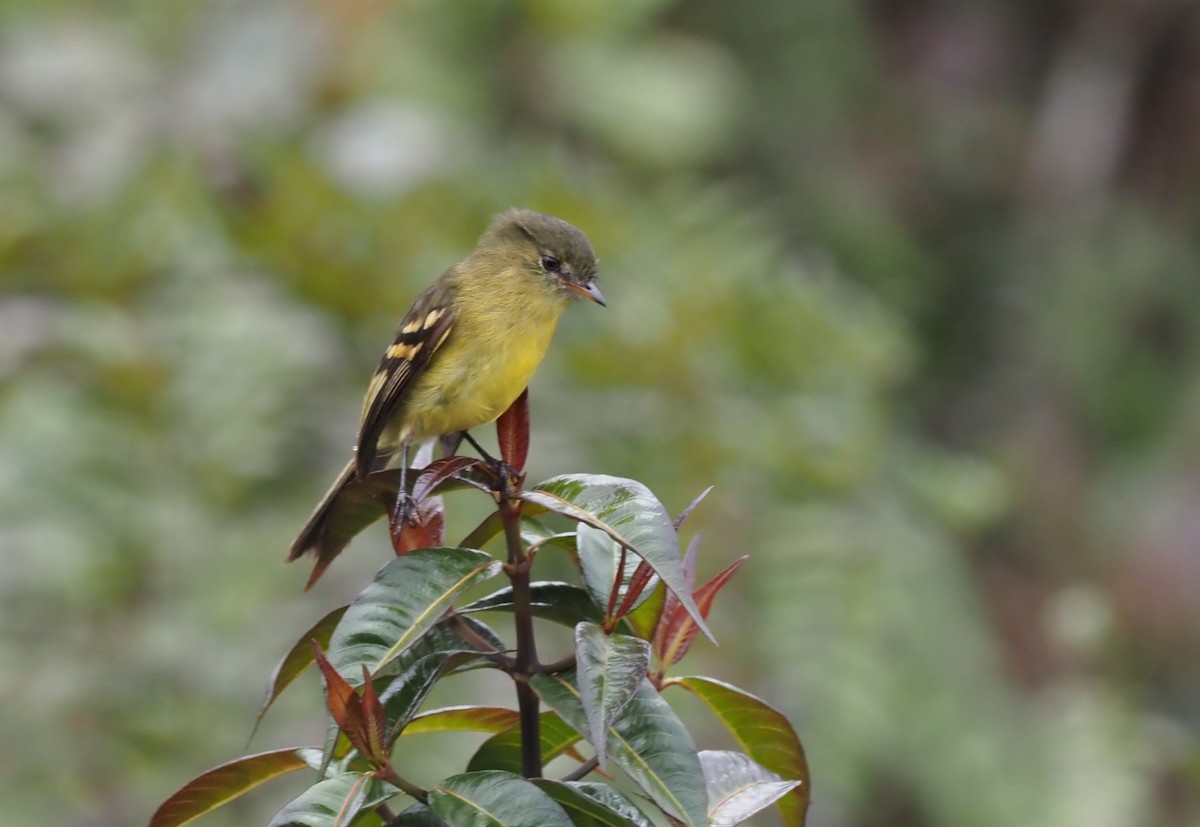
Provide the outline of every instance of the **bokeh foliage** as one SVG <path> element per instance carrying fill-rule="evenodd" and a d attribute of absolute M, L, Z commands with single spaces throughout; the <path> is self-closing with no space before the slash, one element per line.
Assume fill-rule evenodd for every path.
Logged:
<path fill-rule="evenodd" d="M 306 572 L 279 564 L 292 534 L 345 456 L 365 380 L 407 301 L 470 245 L 492 212 L 518 204 L 558 214 L 587 230 L 599 252 L 609 309 L 573 308 L 533 388 L 533 477 L 583 470 L 640 478 L 677 509 L 710 482 L 718 486 L 697 516 L 713 570 L 746 552 L 741 610 L 715 617 L 720 670 L 781 703 L 805 739 L 814 779 L 812 819 L 819 825 L 1184 825 L 1200 819 L 1200 553 L 1200 366 L 1198 15 L 1187 3 L 916 3 L 502 0 L 483 2 L 37 3 L 0 3 L 0 537 L 0 790 L 7 824 L 136 824 L 179 781 L 241 750 L 272 657 L 379 565 L 366 543 L 338 562 L 312 598 L 299 594 Z M 281 705 L 261 744 L 312 743 L 310 708 Z M 229 815 L 230 823 L 262 823 L 277 796 Z"/>

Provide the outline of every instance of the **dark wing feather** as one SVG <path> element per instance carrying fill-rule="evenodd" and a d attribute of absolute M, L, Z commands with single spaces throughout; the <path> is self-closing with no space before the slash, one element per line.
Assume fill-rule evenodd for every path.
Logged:
<path fill-rule="evenodd" d="M 362 480 L 372 471 L 378 451 L 378 441 L 385 428 L 396 416 L 412 383 L 423 371 L 450 333 L 457 313 L 451 303 L 451 289 L 444 279 L 440 279 L 416 299 L 402 321 L 394 341 L 381 360 L 369 386 L 360 423 L 355 459 L 356 475 Z"/>

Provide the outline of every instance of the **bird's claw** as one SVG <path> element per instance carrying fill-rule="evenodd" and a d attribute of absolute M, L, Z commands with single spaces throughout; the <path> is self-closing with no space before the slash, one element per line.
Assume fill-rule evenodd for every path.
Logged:
<path fill-rule="evenodd" d="M 391 526 L 393 535 L 397 537 L 401 534 L 405 525 L 416 526 L 419 513 L 419 507 L 416 499 L 406 492 L 402 491 L 398 494 L 392 515 Z"/>
<path fill-rule="evenodd" d="M 490 456 L 485 459 L 490 471 L 494 474 L 498 493 L 502 496 L 508 496 L 515 488 L 519 488 L 523 475 L 505 461 Z"/>

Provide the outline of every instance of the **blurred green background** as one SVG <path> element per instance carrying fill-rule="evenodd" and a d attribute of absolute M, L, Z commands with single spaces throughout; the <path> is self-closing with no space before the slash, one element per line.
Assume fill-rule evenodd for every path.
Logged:
<path fill-rule="evenodd" d="M 586 230 L 599 253 L 608 308 L 572 307 L 532 390 L 534 478 L 581 470 L 640 478 L 676 512 L 709 483 L 717 486 L 691 524 L 704 532 L 703 577 L 745 552 L 753 555 L 712 620 L 723 647 L 699 643 L 687 667 L 744 685 L 791 715 L 809 751 L 815 827 L 1107 827 L 1200 825 L 1200 10 L 1190 1 L 640 0 L 176 2 L 3 0 L 0 11 L 0 821 L 5 825 L 135 825 L 184 780 L 242 752 L 270 666 L 311 622 L 355 594 L 388 553 L 378 532 L 358 543 L 307 596 L 305 568 L 281 563 L 293 535 L 349 451 L 363 388 L 408 301 L 470 246 L 492 213 L 515 204 L 558 214 Z M 321 742 L 319 689 L 310 675 L 274 709 L 253 748 Z M 308 779 L 276 784 L 201 824 L 261 824 Z M 465 493 L 448 504 L 461 527 L 482 507 Z M 702 743 L 721 747 L 719 736 L 683 703 Z"/>

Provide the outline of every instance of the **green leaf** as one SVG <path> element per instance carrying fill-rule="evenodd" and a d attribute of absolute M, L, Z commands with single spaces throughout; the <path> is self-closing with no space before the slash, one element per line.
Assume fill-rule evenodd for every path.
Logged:
<path fill-rule="evenodd" d="M 452 659 L 451 670 L 458 672 L 494 665 L 485 656 L 462 638 L 454 628 L 454 622 L 448 619 L 437 624 L 389 665 L 399 674 L 426 656 L 435 654 Z M 465 617 L 460 614 L 458 619 L 470 626 L 475 634 L 497 651 L 503 651 L 506 644 L 488 625 L 473 617 Z"/>
<path fill-rule="evenodd" d="M 466 645 L 446 622 L 435 626 L 412 647 L 392 663 L 399 671 L 379 697 L 388 719 L 388 745 L 390 746 L 413 718 L 438 680 L 451 672 L 492 665 L 488 660 Z M 479 635 L 499 649 L 504 645 L 487 626 L 471 618 L 463 618 Z"/>
<path fill-rule="evenodd" d="M 491 667 L 492 663 L 467 645 L 446 622 L 436 625 L 388 666 L 397 672 L 393 677 L 380 679 L 386 685 L 378 697 L 387 719 L 386 745 L 390 748 L 409 721 L 416 714 L 439 679 L 445 675 L 484 666 Z M 333 758 L 342 756 L 350 747 L 344 736 L 339 738 L 339 728 L 331 724 L 326 740 L 323 769 Z M 472 618 L 461 619 L 472 626 L 476 634 L 499 649 L 504 645 L 488 626 Z"/>
<path fill-rule="evenodd" d="M 575 631 L 578 689 L 600 769 L 606 769 L 607 731 L 646 677 L 650 658 L 650 645 L 640 638 L 617 634 L 609 636 L 597 624 L 585 622 L 577 625 Z"/>
<path fill-rule="evenodd" d="M 626 598 L 632 580 L 642 558 L 638 554 L 628 551 L 604 532 L 580 522 L 576 532 L 576 544 L 582 580 L 593 601 L 600 607 L 617 606 Z M 646 588 L 635 603 L 635 607 L 649 597 L 651 589 Z"/>
<path fill-rule="evenodd" d="M 527 780 L 511 773 L 491 770 L 461 774 L 450 777 L 429 792 L 429 805 L 435 814 L 455 827 L 574 827 L 565 811 L 549 795 Z"/>
<path fill-rule="evenodd" d="M 334 631 L 329 644 L 328 658 L 351 684 L 361 681 L 360 665 L 366 665 L 371 674 L 375 674 L 414 643 L 439 620 L 454 601 L 475 585 L 494 576 L 500 569 L 500 564 L 484 552 L 459 548 L 436 548 L 418 550 L 391 560 L 380 570 L 373 581 L 348 608 Z"/>
<path fill-rule="evenodd" d="M 493 510 L 481 522 L 458 546 L 467 548 L 480 549 L 503 532 L 503 518 L 498 510 Z M 548 529 L 537 520 L 532 518 L 534 513 L 544 513 L 545 509 L 529 507 L 524 510 L 521 520 L 521 536 L 530 546 L 539 546 L 549 541 L 557 540 L 564 536 Z"/>
<path fill-rule="evenodd" d="M 460 731 L 494 733 L 505 731 L 519 722 L 519 714 L 515 711 L 504 707 L 482 706 L 458 706 L 433 710 L 414 717 L 405 730 L 406 734 L 430 732 Z"/>
<path fill-rule="evenodd" d="M 727 727 L 747 754 L 763 767 L 784 779 L 801 781 L 802 785 L 776 802 L 786 827 L 803 827 L 810 798 L 810 781 L 808 765 L 802 745 L 789 720 L 780 712 L 759 698 L 737 687 L 707 677 L 693 676 L 668 679 L 665 686 L 678 685 L 690 691 L 702 700 Z"/>
<path fill-rule="evenodd" d="M 327 647 L 333 630 L 348 607 L 342 606 L 330 612 L 304 633 L 276 666 L 268 682 L 265 695 L 255 722 L 250 738 L 253 738 L 266 713 L 275 700 L 315 659 L 311 641 L 315 640 L 323 648 Z"/>
<path fill-rule="evenodd" d="M 395 819 L 388 823 L 387 827 L 448 827 L 444 821 L 437 817 L 427 805 L 418 803 L 413 805 L 397 815 Z"/>
<path fill-rule="evenodd" d="M 333 761 L 343 759 L 353 748 L 345 734 L 341 730 L 335 721 L 329 716 L 326 723 L 326 737 L 321 762 L 317 769 L 318 774 L 323 777 L 329 775 L 330 767 Z"/>
<path fill-rule="evenodd" d="M 573 626 L 584 620 L 599 622 L 602 618 L 602 613 L 586 591 L 569 583 L 554 581 L 541 581 L 530 584 L 533 616 L 564 625 Z M 459 609 L 459 614 L 465 614 L 491 610 L 511 612 L 514 608 L 512 587 L 507 587 Z"/>
<path fill-rule="evenodd" d="M 614 788 L 605 784 L 581 782 L 561 782 L 543 778 L 532 780 L 534 784 L 547 793 L 567 812 L 575 827 L 654 827 L 654 823 L 626 796 Z"/>
<path fill-rule="evenodd" d="M 612 758 L 659 807 L 670 816 L 694 827 L 705 823 L 707 797 L 694 743 L 672 708 L 664 701 L 648 680 L 644 679 L 619 718 L 608 730 L 607 752 Z M 572 670 L 559 674 L 538 674 L 531 676 L 530 683 L 544 701 L 585 737 L 589 730 Z"/>
<path fill-rule="evenodd" d="M 801 785 L 799 780 L 786 781 L 755 762 L 743 753 L 731 751 L 700 751 L 699 758 L 704 774 L 709 800 L 708 823 L 713 827 L 733 827 L 745 821 Z"/>
<path fill-rule="evenodd" d="M 602 475 L 563 475 L 546 481 L 521 495 L 523 499 L 605 532 L 615 541 L 645 559 L 693 617 L 703 633 L 712 640 L 712 635 L 694 602 L 683 573 L 678 537 L 671 519 L 663 506 L 646 487 L 637 481 Z"/>
<path fill-rule="evenodd" d="M 649 595 L 638 607 L 623 618 L 633 632 L 642 639 L 649 640 L 653 637 L 665 604 L 667 592 L 665 587 L 660 580 L 652 589 L 647 589 Z"/>
<path fill-rule="evenodd" d="M 210 769 L 187 783 L 160 805 L 150 820 L 149 827 L 176 827 L 214 810 L 271 779 L 309 766 L 308 759 L 312 752 L 307 749 L 289 748 L 245 756 Z"/>
<path fill-rule="evenodd" d="M 357 815 L 378 805 L 397 795 L 399 791 L 391 785 L 381 780 L 358 773 L 346 773 L 322 781 L 308 789 L 278 812 L 269 823 L 267 827 L 340 827 L 350 824 Z"/>
<path fill-rule="evenodd" d="M 503 531 L 503 518 L 498 510 L 493 510 L 459 543 L 459 547 L 481 549 Z"/>
<path fill-rule="evenodd" d="M 522 768 L 521 751 L 522 733 L 518 723 L 495 735 L 483 743 L 469 761 L 467 769 L 472 772 L 484 770 L 502 770 L 519 774 Z M 581 735 L 553 711 L 547 710 L 540 713 L 540 735 L 542 760 L 546 763 L 566 752 L 581 739 Z"/>

